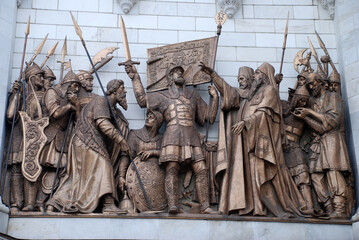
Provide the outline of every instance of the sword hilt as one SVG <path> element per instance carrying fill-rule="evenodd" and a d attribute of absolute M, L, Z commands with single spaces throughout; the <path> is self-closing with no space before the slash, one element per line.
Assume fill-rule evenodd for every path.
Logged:
<path fill-rule="evenodd" d="M 124 66 L 122 65 L 126 66 L 139 65 L 141 64 L 139 63 L 141 62 L 137 61 L 128 60 L 124 62 L 119 62 L 118 65 L 120 66 Z"/>

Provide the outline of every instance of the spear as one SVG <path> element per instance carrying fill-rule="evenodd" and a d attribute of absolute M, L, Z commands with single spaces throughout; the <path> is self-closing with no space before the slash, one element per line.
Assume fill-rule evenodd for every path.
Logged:
<path fill-rule="evenodd" d="M 281 62 L 280 69 L 279 73 L 281 74 L 282 73 L 282 69 L 284 60 L 284 56 L 286 48 L 286 45 L 288 32 L 289 14 L 289 11 L 287 17 L 285 32 L 284 35 L 284 40 L 282 49 L 282 53 Z"/>
<path fill-rule="evenodd" d="M 40 68 L 43 68 L 45 64 L 49 58 L 49 57 L 53 55 L 59 42 L 57 42 L 53 47 L 49 49 L 48 53 L 43 62 L 44 63 L 42 63 Z"/>
<path fill-rule="evenodd" d="M 319 42 L 320 46 L 323 50 L 325 53 L 328 58 L 329 56 L 329 61 L 333 69 L 333 71 L 337 71 L 335 66 L 328 52 L 327 48 L 326 48 L 324 43 L 317 32 L 316 30 L 315 33 Z"/>
<path fill-rule="evenodd" d="M 116 126 L 119 131 L 121 136 L 124 137 L 119 124 L 117 120 L 116 116 L 113 111 L 111 104 L 107 96 L 100 79 L 98 75 L 97 71 L 93 63 L 87 48 L 84 40 L 82 36 L 82 32 L 74 17 L 71 12 L 70 12 L 77 35 L 78 35 L 85 50 L 92 67 L 94 71 L 99 84 L 105 98 L 108 104 L 111 113 L 113 117 L 116 124 Z M 141 179 L 137 168 L 131 157 L 130 160 L 135 170 L 142 190 L 147 203 L 152 212 L 152 208 L 147 194 L 145 190 Z"/>
<path fill-rule="evenodd" d="M 3 196 L 6 179 L 6 177 L 8 166 L 9 159 L 12 148 L 11 149 L 12 144 L 14 129 L 15 122 L 16 116 L 16 112 L 15 112 L 13 116 L 11 128 L 9 143 L 6 156 L 6 160 L 5 164 L 4 175 L 2 179 L 1 196 Z M 26 50 L 27 43 L 29 32 L 30 34 L 30 16 L 29 16 L 26 29 L 25 30 L 25 38 L 23 51 L 22 60 L 21 64 L 19 77 L 16 82 L 18 83 L 20 82 L 23 75 L 23 68 Z M 15 104 L 15 111 L 18 111 L 17 110 L 19 101 L 17 100 L 19 99 L 20 87 L 17 91 L 16 95 Z M 3 164 L 1 164 L 0 169 L 2 165 Z"/>
<path fill-rule="evenodd" d="M 28 64 L 30 66 L 34 61 L 38 54 L 40 54 L 46 41 L 49 34 L 47 34 L 43 40 L 38 46 L 35 51 L 35 52 L 30 61 Z"/>
<path fill-rule="evenodd" d="M 315 49 L 308 35 L 308 40 L 312 53 L 312 54 L 314 57 L 317 63 L 319 68 L 321 71 L 322 72 L 324 72 L 322 66 L 321 67 L 321 62 L 320 62 Z"/>
<path fill-rule="evenodd" d="M 58 63 L 61 63 L 60 78 L 59 80 L 60 84 L 63 82 L 63 77 L 64 67 L 65 61 L 65 57 L 67 54 L 67 36 L 66 34 L 65 38 L 61 53 L 62 57 L 60 62 L 59 60 Z"/>

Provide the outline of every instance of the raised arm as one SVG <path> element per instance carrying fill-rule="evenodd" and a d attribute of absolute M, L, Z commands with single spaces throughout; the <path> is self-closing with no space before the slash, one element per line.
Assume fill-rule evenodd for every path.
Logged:
<path fill-rule="evenodd" d="M 131 79 L 134 93 L 137 101 L 141 108 L 146 108 L 147 104 L 146 92 L 145 91 L 139 75 L 136 68 L 132 65 L 126 65 L 125 68 L 125 70 L 130 79 Z"/>

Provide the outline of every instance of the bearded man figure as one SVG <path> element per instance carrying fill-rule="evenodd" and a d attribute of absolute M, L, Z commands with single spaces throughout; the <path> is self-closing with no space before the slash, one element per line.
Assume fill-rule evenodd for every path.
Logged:
<path fill-rule="evenodd" d="M 106 147 L 104 135 L 120 146 L 121 150 L 125 152 L 129 151 L 128 145 L 118 129 L 112 124 L 109 106 L 104 96 L 96 96 L 82 110 L 76 124 L 74 131 L 74 135 L 71 140 L 69 151 L 69 161 L 66 174 L 53 197 L 46 204 L 64 212 L 74 213 L 78 212 L 83 213 L 92 213 L 97 207 L 101 198 L 103 201 L 102 213 L 126 213 L 116 207 L 114 201 L 118 200 L 114 175 L 113 163 Z M 123 80 L 112 80 L 108 83 L 106 94 L 110 102 L 112 109 L 118 103 L 124 104 L 123 99 L 123 94 L 125 91 Z M 119 165 L 125 169 L 119 169 L 119 172 L 124 172 L 128 164 Z M 123 107 L 127 110 L 127 104 Z"/>
<path fill-rule="evenodd" d="M 348 214 L 347 203 L 348 205 L 348 187 L 345 178 L 351 175 L 351 169 L 344 133 L 345 128 L 344 123 L 344 106 L 341 97 L 335 92 L 331 92 L 325 89 L 324 84 L 319 74 L 315 73 L 311 73 L 307 79 L 307 85 L 311 95 L 314 99 L 310 108 L 296 108 L 294 115 L 303 120 L 309 125 L 312 130 L 313 139 L 309 159 L 309 168 L 314 188 L 317 195 L 318 202 L 325 208 L 326 214 L 332 218 L 345 218 Z"/>
<path fill-rule="evenodd" d="M 211 76 L 216 86 L 221 93 L 223 100 L 222 110 L 228 111 L 240 108 L 234 126 L 227 126 L 227 130 L 219 129 L 233 135 L 233 144 L 224 155 L 230 156 L 231 161 L 228 166 L 232 166 L 232 172 L 227 173 L 228 177 L 222 181 L 228 181 L 227 190 L 222 188 L 221 201 L 225 202 L 223 209 L 231 213 L 247 214 L 267 216 L 269 211 L 272 215 L 283 218 L 301 214 L 298 209 L 304 205 L 304 201 L 290 176 L 285 164 L 281 140 L 281 105 L 277 90 L 273 67 L 267 63 L 263 63 L 253 74 L 253 81 L 250 85 L 249 79 L 252 73 L 248 68 L 240 69 L 239 76 L 240 90 L 231 87 L 212 69 L 202 64 L 202 70 Z M 245 69 L 247 73 L 241 77 Z"/>

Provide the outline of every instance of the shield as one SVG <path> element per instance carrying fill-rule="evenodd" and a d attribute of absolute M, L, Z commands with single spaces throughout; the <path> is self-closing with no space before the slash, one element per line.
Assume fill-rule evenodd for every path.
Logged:
<path fill-rule="evenodd" d="M 213 68 L 214 66 L 217 45 L 218 37 L 213 37 L 211 38 L 201 39 L 197 40 L 168 45 L 160 47 L 148 49 L 147 54 L 149 59 L 147 69 L 147 92 L 153 92 L 165 89 L 167 89 L 168 85 L 166 77 L 166 70 L 172 65 L 182 66 L 184 70 L 183 76 L 186 81 L 186 85 L 196 85 L 210 82 L 211 80 L 210 76 L 202 72 L 199 66 L 200 62 L 204 63 L 208 66 Z"/>
<path fill-rule="evenodd" d="M 41 173 L 42 169 L 39 159 L 42 150 L 47 141 L 46 135 L 44 133 L 44 129 L 49 123 L 49 117 L 44 117 L 34 120 L 31 119 L 26 112 L 18 111 L 21 117 L 23 130 L 23 150 L 22 171 L 23 175 L 27 180 L 32 182 L 36 182 Z"/>
<path fill-rule="evenodd" d="M 153 211 L 159 211 L 163 210 L 167 207 L 167 203 L 164 186 L 165 176 L 164 170 L 159 167 L 158 158 L 150 158 L 146 161 L 141 161 L 139 157 L 136 157 L 134 160 L 140 177 L 141 177 L 142 182 Z M 133 163 L 131 163 L 127 171 L 126 178 L 126 184 L 129 195 L 136 208 L 141 212 L 150 211 L 149 207 L 146 200 L 139 182 Z"/>

